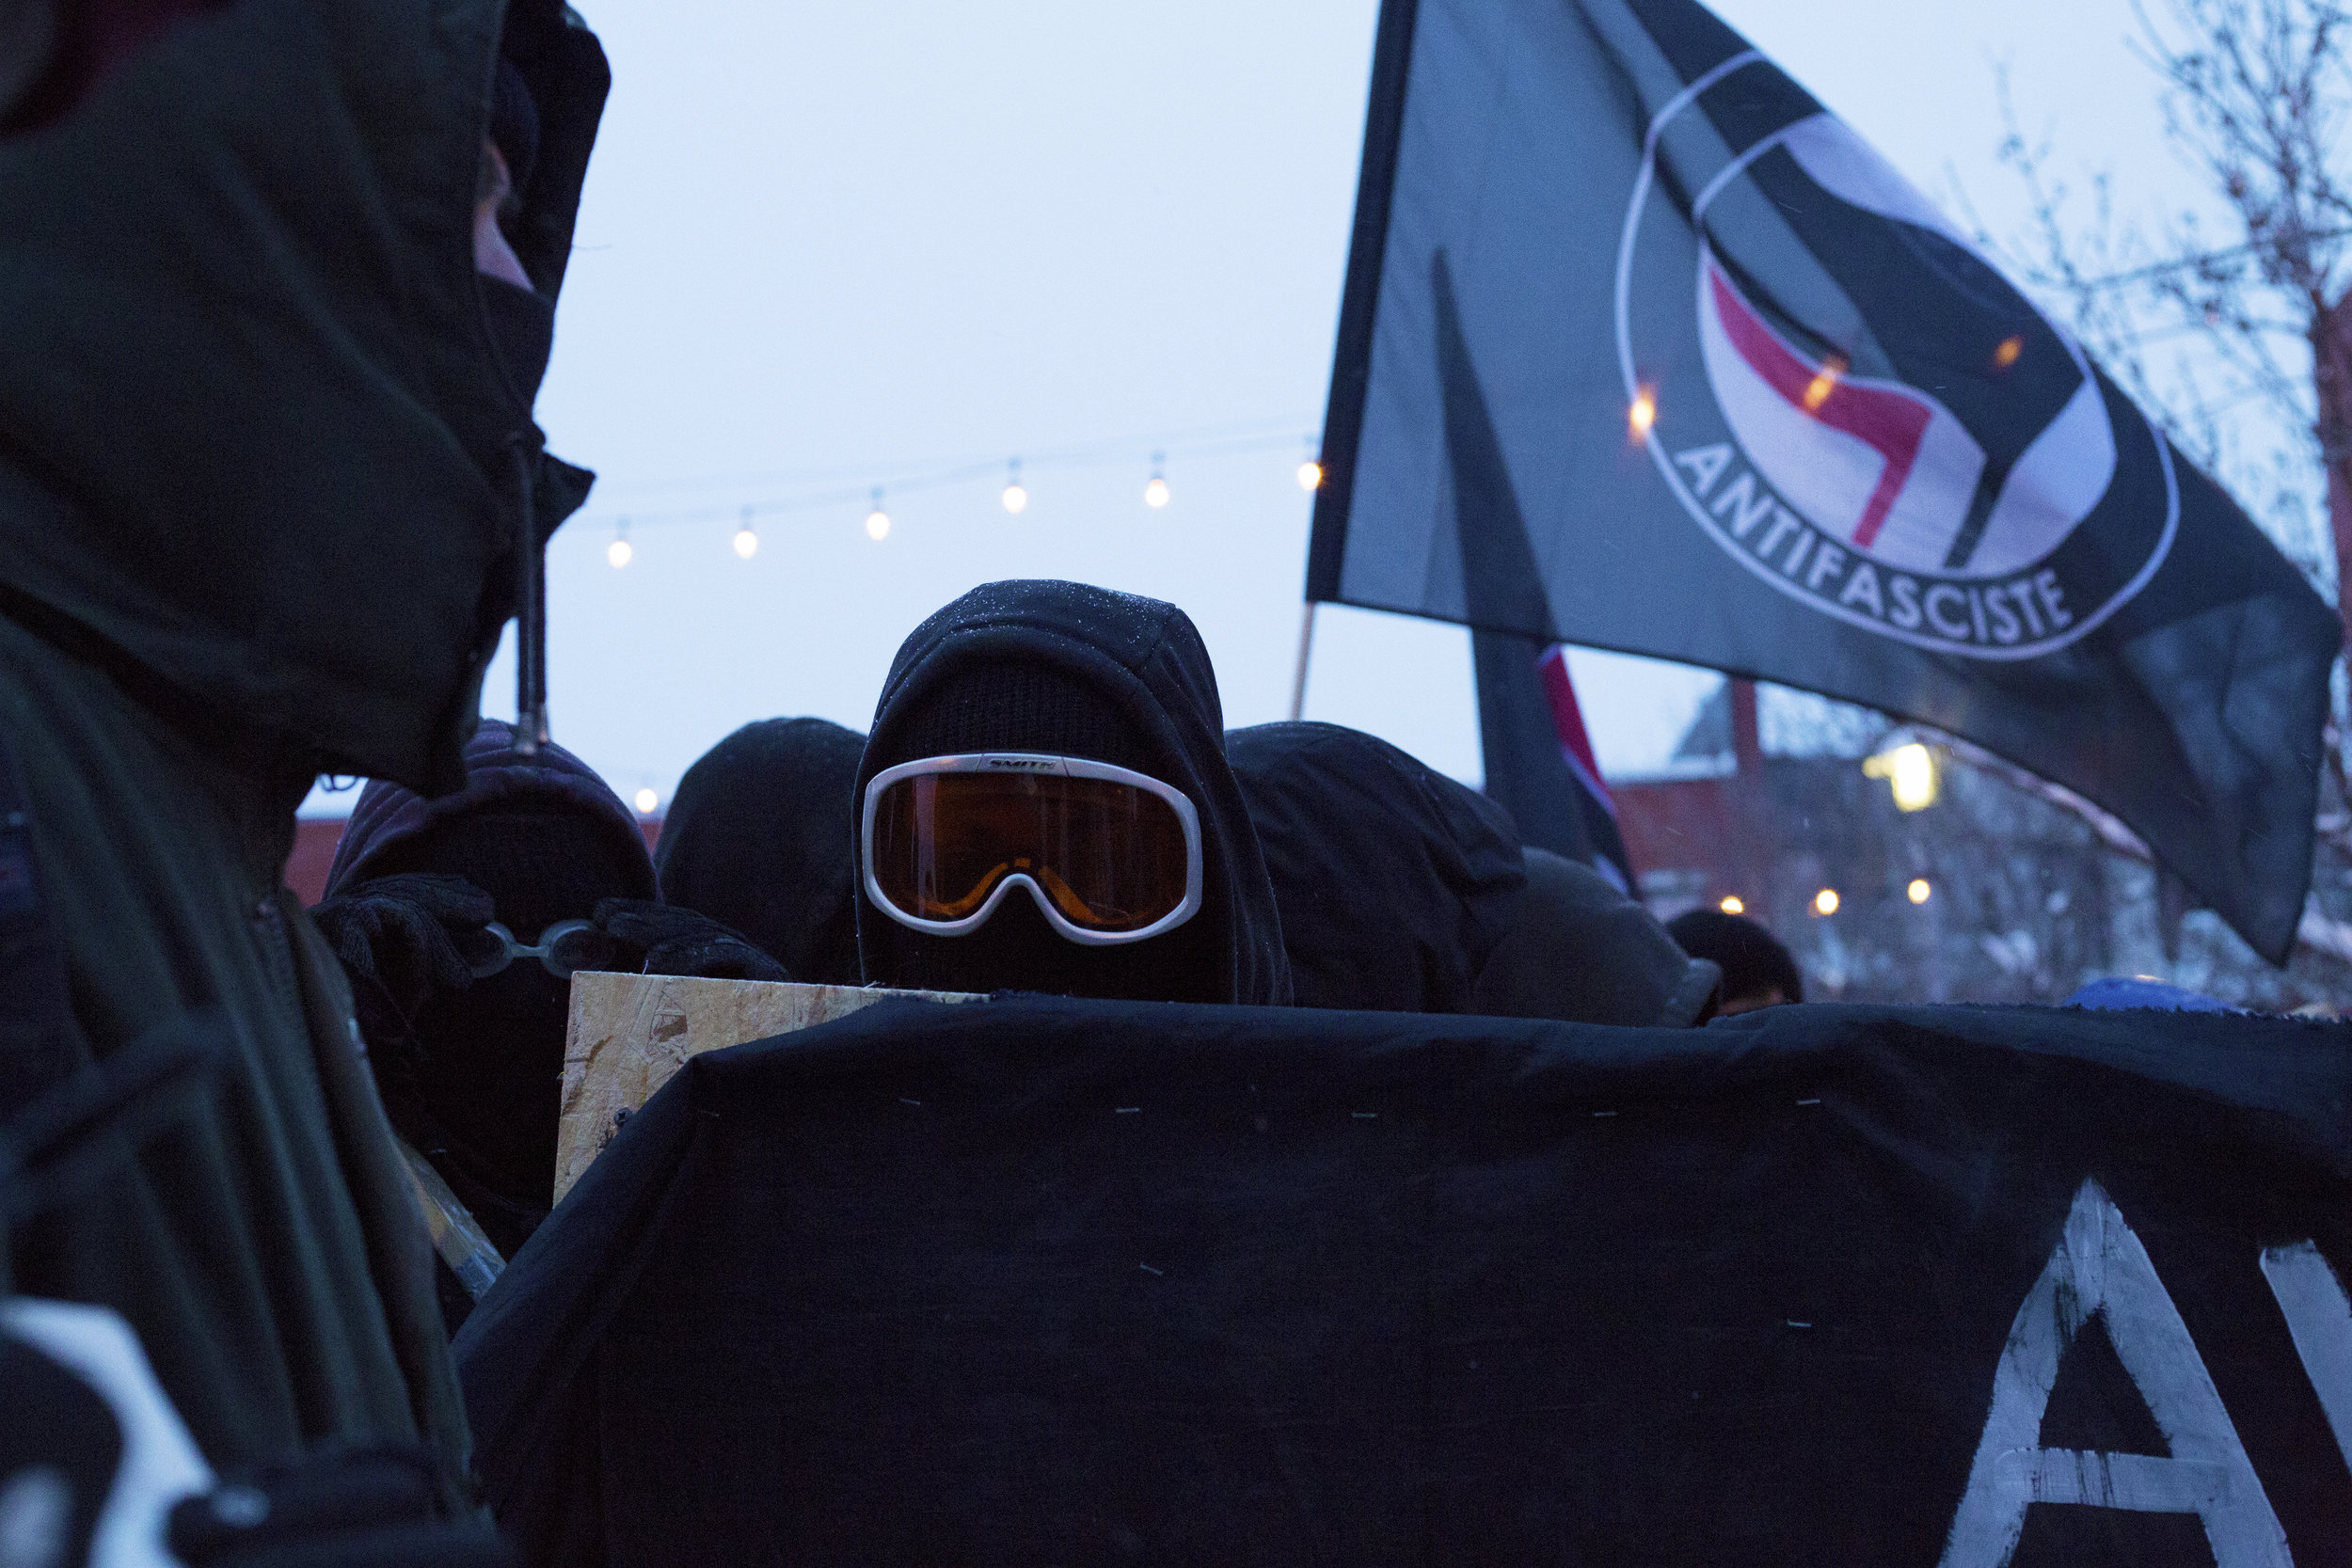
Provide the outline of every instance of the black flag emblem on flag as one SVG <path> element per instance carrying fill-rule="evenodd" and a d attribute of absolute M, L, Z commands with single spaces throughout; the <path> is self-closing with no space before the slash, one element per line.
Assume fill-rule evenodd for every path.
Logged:
<path fill-rule="evenodd" d="M 1648 653 L 1819 690 L 1963 734 L 2115 813 L 2267 958 L 2289 952 L 2306 892 L 2328 673 L 2341 638 L 2337 619 L 2246 515 L 1925 198 L 1792 80 L 1691 0 L 1391 1 L 1385 8 L 1310 569 L 1309 596 L 1456 620 L 1487 631 Z"/>

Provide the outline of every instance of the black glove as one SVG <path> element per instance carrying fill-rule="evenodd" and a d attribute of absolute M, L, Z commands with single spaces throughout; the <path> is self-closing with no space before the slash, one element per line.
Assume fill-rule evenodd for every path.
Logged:
<path fill-rule="evenodd" d="M 479 959 L 499 944 L 483 929 L 496 917 L 492 897 L 462 878 L 449 875 L 416 873 L 391 876 L 364 882 L 314 907 L 310 912 L 358 990 L 362 981 L 378 990 L 405 1017 L 413 1017 L 419 1006 L 435 991 L 467 990 L 473 980 L 470 959 Z"/>
<path fill-rule="evenodd" d="M 791 977 L 783 965 L 733 929 L 691 910 L 646 900 L 606 898 L 597 904 L 593 923 L 596 930 L 644 954 L 641 974 L 769 981 L 788 981 Z"/>

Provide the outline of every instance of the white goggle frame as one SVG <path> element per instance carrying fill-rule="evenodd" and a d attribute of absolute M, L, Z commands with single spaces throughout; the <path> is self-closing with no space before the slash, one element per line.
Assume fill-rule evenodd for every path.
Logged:
<path fill-rule="evenodd" d="M 1203 856 L 1198 809 L 1183 792 L 1155 778 L 1116 766 L 1082 758 L 1025 752 L 982 752 L 918 759 L 884 769 L 868 782 L 863 804 L 860 836 L 863 879 L 867 897 L 882 911 L 907 927 L 930 935 L 960 936 L 977 929 L 988 920 L 1017 883 L 1025 888 L 1050 926 L 1067 940 L 1088 946 L 1114 946 L 1144 941 L 1181 927 L 1198 912 L 1202 903 Z M 1075 926 L 1056 909 L 1046 892 L 1025 872 L 1013 872 L 1002 879 L 978 910 L 962 919 L 944 922 L 927 919 L 899 909 L 883 893 L 875 875 L 873 861 L 874 826 L 880 799 L 890 785 L 913 777 L 953 773 L 1013 773 L 1101 779 L 1135 787 L 1163 800 L 1174 809 L 1184 831 L 1187 863 L 1185 895 L 1177 909 L 1149 926 L 1131 932 L 1103 932 Z"/>

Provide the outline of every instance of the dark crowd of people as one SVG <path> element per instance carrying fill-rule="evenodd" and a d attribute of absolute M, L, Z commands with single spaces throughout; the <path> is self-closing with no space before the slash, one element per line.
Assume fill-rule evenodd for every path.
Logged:
<path fill-rule="evenodd" d="M 1802 995 L 1788 954 L 1754 924 L 1708 914 L 1664 927 L 1590 867 L 1526 847 L 1494 803 L 1371 736 L 1319 722 L 1226 729 L 1207 650 L 1179 608 L 1068 581 L 997 582 L 967 593 L 913 630 L 863 736 L 817 719 L 766 719 L 732 734 L 685 774 L 653 855 L 612 789 L 545 734 L 540 550 L 590 480 L 547 451 L 532 414 L 609 75 L 597 40 L 559 0 L 453 0 L 429 7 L 334 0 L 39 0 L 0 6 L 0 1560 L 66 1563 L 129 1531 L 191 1562 L 497 1562 L 502 1549 L 474 1501 L 448 1336 L 549 1212 L 570 976 L 591 970 L 944 990 L 1487 1015 L 1671 1028 Z M 296 804 L 322 772 L 368 777 L 321 902 L 309 911 L 282 886 Z M 484 671 L 507 622 L 517 624 L 524 685 L 516 725 L 478 721 Z"/>
<path fill-rule="evenodd" d="M 1113 999 L 1486 1015 L 1669 1028 L 1802 997 L 1789 954 L 1743 916 L 1696 911 L 1667 927 L 1595 869 L 1520 844 L 1510 816 L 1486 797 L 1361 731 L 1304 721 L 1224 729 L 1215 673 L 1192 622 L 1174 605 L 1071 582 L 1009 580 L 971 591 L 918 626 L 894 661 L 868 736 L 817 719 L 761 720 L 729 736 L 684 775 L 654 859 L 615 793 L 559 745 L 519 752 L 511 727 L 485 720 L 466 749 L 464 786 L 432 798 L 389 781 L 369 784 L 343 832 L 315 921 L 343 967 L 386 1116 L 435 1211 L 440 1303 L 452 1331 L 550 1208 L 570 974 L 596 970 L 961 992 L 1025 991 Z"/>

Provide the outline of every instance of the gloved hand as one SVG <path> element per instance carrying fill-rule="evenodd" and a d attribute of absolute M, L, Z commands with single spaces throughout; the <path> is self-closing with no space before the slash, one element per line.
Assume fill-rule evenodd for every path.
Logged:
<path fill-rule="evenodd" d="M 644 953 L 641 974 L 784 982 L 792 978 L 781 963 L 734 930 L 693 911 L 648 900 L 605 898 L 597 904 L 593 923 L 598 931 Z"/>
<path fill-rule="evenodd" d="M 456 875 L 413 873 L 371 879 L 314 907 L 310 912 L 358 988 L 362 980 L 378 989 L 405 1017 L 413 1017 L 419 1006 L 436 990 L 465 990 L 473 981 L 470 963 L 499 944 L 483 928 L 496 917 L 491 896 Z"/>

